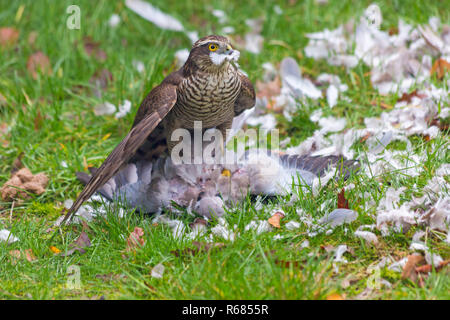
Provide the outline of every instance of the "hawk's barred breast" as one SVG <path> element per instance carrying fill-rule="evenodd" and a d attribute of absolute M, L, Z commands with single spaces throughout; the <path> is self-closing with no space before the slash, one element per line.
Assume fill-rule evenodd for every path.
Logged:
<path fill-rule="evenodd" d="M 240 78 L 235 67 L 230 64 L 224 72 L 214 73 L 198 72 L 184 79 L 178 87 L 178 99 L 172 111 L 173 115 L 178 119 L 182 119 L 182 126 L 188 128 L 193 128 L 193 121 L 202 121 L 203 128 L 210 128 L 222 124 L 226 118 L 234 115 L 234 104 L 240 92 L 241 84 Z"/>

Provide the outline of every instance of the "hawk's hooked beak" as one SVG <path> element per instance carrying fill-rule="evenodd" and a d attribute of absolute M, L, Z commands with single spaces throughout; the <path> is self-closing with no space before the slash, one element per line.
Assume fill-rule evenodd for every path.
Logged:
<path fill-rule="evenodd" d="M 227 60 L 236 62 L 239 59 L 240 53 L 238 50 L 234 50 L 231 46 L 232 45 L 227 45 L 225 52 Z"/>
<path fill-rule="evenodd" d="M 232 63 L 237 62 L 241 53 L 237 50 L 233 50 L 231 46 L 227 45 L 226 47 L 221 47 L 218 51 L 209 53 L 212 61 L 214 65 L 223 65 L 225 61 L 228 61 Z"/>
<path fill-rule="evenodd" d="M 233 53 L 233 49 L 232 49 L 231 45 L 228 44 L 226 48 L 226 51 L 225 52 L 229 55 L 231 55 Z"/>

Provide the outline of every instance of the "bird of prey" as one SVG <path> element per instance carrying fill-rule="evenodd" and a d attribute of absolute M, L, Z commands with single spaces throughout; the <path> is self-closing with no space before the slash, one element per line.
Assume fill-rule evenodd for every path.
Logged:
<path fill-rule="evenodd" d="M 223 137 L 226 137 L 226 130 L 230 128 L 234 117 L 255 105 L 255 93 L 252 83 L 239 69 L 235 63 L 239 57 L 239 52 L 233 49 L 229 41 L 225 36 L 211 35 L 200 39 L 194 43 L 186 63 L 177 71 L 170 74 L 145 97 L 138 110 L 132 127 L 128 134 L 109 155 L 100 167 L 96 170 L 65 216 L 63 222 L 69 220 L 85 201 L 89 199 L 92 195 L 120 170 L 130 163 L 158 157 L 166 151 L 170 152 L 176 143 L 170 139 L 172 132 L 178 128 L 189 129 L 194 129 L 194 121 L 201 121 L 204 129 L 215 128 L 221 131 Z"/>

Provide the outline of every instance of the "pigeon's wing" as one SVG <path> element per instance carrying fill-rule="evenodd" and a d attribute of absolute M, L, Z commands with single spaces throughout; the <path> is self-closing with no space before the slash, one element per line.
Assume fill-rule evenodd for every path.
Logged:
<path fill-rule="evenodd" d="M 170 75 L 159 85 L 152 90 L 143 101 L 136 115 L 135 121 L 132 128 L 128 134 L 110 154 L 99 168 L 93 174 L 89 181 L 67 213 L 63 222 L 71 218 L 72 214 L 77 211 L 84 201 L 88 200 L 97 189 L 101 187 L 125 165 L 129 162 L 139 148 L 146 142 L 147 138 L 172 108 L 175 104 L 177 99 L 177 87 L 183 78 L 178 71 Z"/>
<path fill-rule="evenodd" d="M 324 156 L 294 155 L 284 154 L 279 156 L 281 163 L 283 167 L 288 168 L 308 171 L 316 175 L 321 176 L 331 167 L 337 167 L 341 175 L 346 179 L 352 174 L 350 173 L 355 173 L 359 168 L 359 162 L 355 160 L 348 160 L 341 156 L 333 156 L 335 155 Z"/>
<path fill-rule="evenodd" d="M 254 88 L 250 80 L 243 73 L 239 71 L 238 73 L 241 81 L 241 87 L 240 92 L 235 102 L 234 109 L 235 116 L 240 114 L 247 109 L 252 108 L 255 104 L 256 99 L 255 92 Z"/>

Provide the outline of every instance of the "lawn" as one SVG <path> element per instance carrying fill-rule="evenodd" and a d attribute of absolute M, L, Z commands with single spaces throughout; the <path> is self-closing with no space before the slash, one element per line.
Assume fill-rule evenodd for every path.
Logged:
<path fill-rule="evenodd" d="M 393 232 L 386 236 L 374 228 L 379 242 L 375 246 L 353 235 L 359 226 L 376 224 L 376 208 L 390 187 L 406 187 L 401 202 L 421 195 L 424 187 L 442 165 L 450 162 L 448 129 L 430 140 L 415 134 L 408 138 L 416 155 L 426 155 L 423 170 L 416 177 L 396 170 L 375 178 L 363 173 L 354 175 L 347 181 L 331 181 L 316 194 L 297 187 L 294 195 L 265 199 L 261 207 L 252 196 L 229 210 L 225 220 L 231 226 L 236 225 L 239 234 L 234 241 L 213 237 L 214 242 L 225 245 L 209 250 L 196 250 L 192 239 L 175 238 L 167 225 L 128 210 L 120 219 L 115 208 L 109 208 L 105 216 L 82 225 L 76 224 L 48 230 L 64 211 L 64 201 L 75 198 L 82 188 L 74 173 L 100 164 L 128 132 L 140 103 L 149 91 L 176 68 L 175 52 L 191 46 L 191 40 L 182 32 L 163 30 L 129 10 L 122 1 L 37 1 L 0 1 L 0 27 L 13 27 L 20 32 L 14 45 L 0 46 L 0 186 L 8 180 L 18 159 L 34 173 L 44 172 L 50 178 L 45 192 L 19 201 L 0 200 L 0 229 L 8 229 L 20 240 L 11 244 L 0 242 L 0 299 L 217 299 L 325 299 L 329 298 L 410 299 L 450 299 L 450 271 L 448 266 L 425 275 L 421 281 L 413 281 L 388 268 L 389 264 L 376 267 L 388 257 L 397 262 L 415 252 L 410 248 L 412 235 L 421 230 L 426 231 L 425 245 L 445 260 L 450 259 L 450 248 L 446 234 L 422 225 L 415 225 L 405 232 Z M 262 30 L 264 45 L 259 55 L 241 49 L 240 66 L 246 71 L 253 83 L 263 78 L 265 61 L 277 66 L 284 57 L 294 57 L 305 76 L 314 79 L 323 72 L 337 74 L 348 87 L 347 95 L 352 102 L 342 101 L 330 109 L 325 98 L 299 104 L 290 122 L 280 114 L 275 115 L 283 139 L 289 136 L 293 147 L 311 136 L 316 128 L 308 116 L 320 108 L 324 115 L 346 118 L 346 128 L 361 128 L 366 117 L 377 117 L 400 98 L 397 94 L 381 95 L 372 87 L 367 67 L 360 63 L 348 73 L 344 67 L 330 65 L 325 61 L 305 57 L 304 48 L 309 41 L 304 34 L 335 28 L 353 18 L 358 18 L 371 1 L 331 1 L 323 6 L 313 1 L 281 1 L 275 9 L 272 1 L 192 1 L 152 0 L 152 4 L 181 21 L 187 30 L 196 31 L 202 36 L 220 32 L 224 24 L 212 13 L 213 9 L 223 10 L 228 16 L 227 26 L 234 26 L 233 39 L 239 42 L 250 27 L 243 22 L 249 18 L 265 17 Z M 400 18 L 412 25 L 425 24 L 431 16 L 438 16 L 443 24 L 450 24 L 450 5 L 447 1 L 377 1 L 383 13 L 382 30 L 395 29 Z M 284 226 L 287 221 L 301 222 L 298 212 L 306 212 L 315 219 L 336 208 L 339 191 L 350 184 L 355 185 L 344 192 L 350 207 L 359 214 L 355 221 L 312 236 L 307 224 L 301 223 L 298 229 L 289 230 Z M 253 219 L 268 220 L 274 208 L 282 208 L 286 215 L 282 220 L 281 228 L 259 234 L 244 229 Z M 131 101 L 131 111 L 121 118 L 110 115 L 96 115 L 94 108 L 106 101 L 118 106 L 126 100 Z M 84 254 L 77 252 L 67 256 L 56 254 L 56 248 L 65 252 L 83 229 L 92 241 Z M 49 67 L 32 74 L 28 57 L 40 51 L 48 57 Z M 81 9 L 80 29 L 68 29 L 66 22 L 70 15 L 65 9 L 74 3 Z M 136 227 L 143 228 L 144 246 L 127 251 L 127 238 Z M 335 261 L 335 248 L 347 244 L 346 263 Z M 152 276 L 152 269 L 160 263 L 165 267 L 162 278 Z M 397 142 L 388 145 L 389 150 L 404 150 L 405 143 Z M 113 14 L 119 15 L 120 23 L 112 28 L 108 21 Z M 362 143 L 353 146 L 357 154 L 364 154 L 368 148 Z M 196 217 L 185 215 L 177 218 L 189 225 Z M 72 287 L 73 271 L 81 282 Z M 95 78 L 105 82 L 100 89 L 95 86 Z M 445 81 L 432 78 L 433 83 L 441 87 Z M 378 280 L 377 285 L 368 287 L 368 279 Z M 138 60 L 144 64 L 143 71 L 135 67 Z M 448 196 L 449 176 L 445 176 Z"/>

